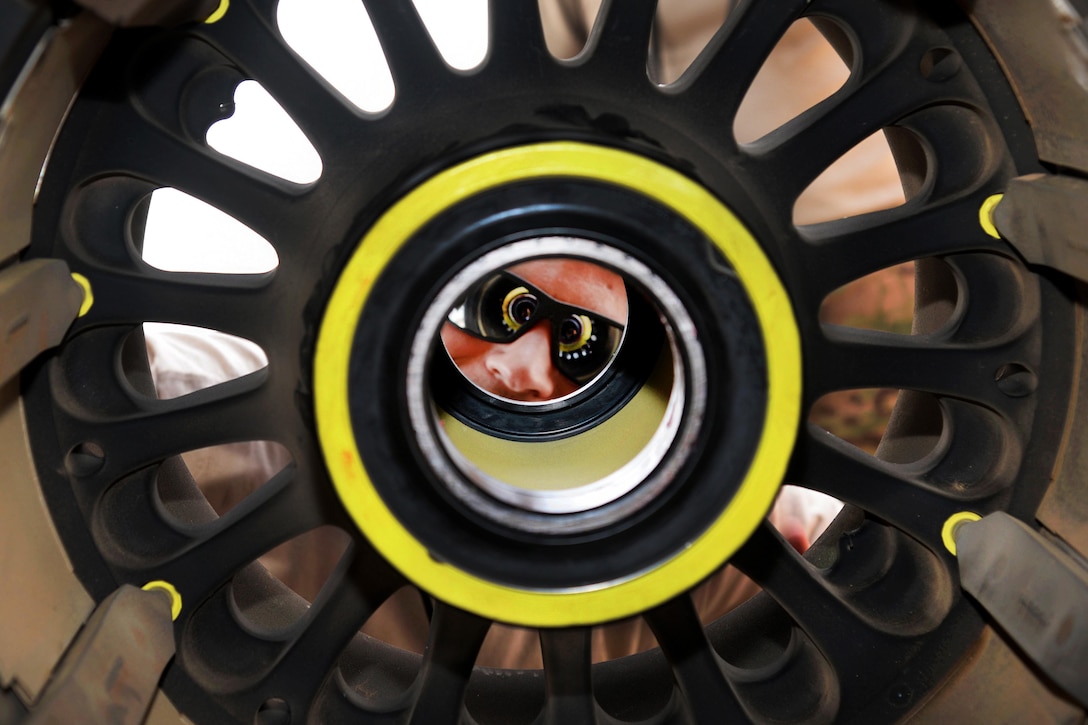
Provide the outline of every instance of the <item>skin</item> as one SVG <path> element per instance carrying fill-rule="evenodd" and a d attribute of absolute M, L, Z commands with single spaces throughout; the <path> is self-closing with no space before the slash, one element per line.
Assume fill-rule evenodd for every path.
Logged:
<path fill-rule="evenodd" d="M 566 377 L 552 364 L 550 322 L 542 321 L 514 341 L 506 344 L 490 343 L 472 336 L 447 322 L 442 328 L 441 337 L 447 351 L 461 372 L 477 386 L 495 395 L 523 402 L 541 402 L 558 398 L 576 391 L 581 386 Z M 559 301 L 589 310 L 622 324 L 627 324 L 626 292 L 620 274 L 582 259 L 553 258 L 528 261 L 511 267 L 510 271 Z"/>

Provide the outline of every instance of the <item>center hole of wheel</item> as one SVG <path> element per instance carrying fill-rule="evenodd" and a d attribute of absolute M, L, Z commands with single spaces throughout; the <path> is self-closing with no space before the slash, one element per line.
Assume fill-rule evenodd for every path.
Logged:
<path fill-rule="evenodd" d="M 509 527 L 540 533 L 568 533 L 606 527 L 646 506 L 667 489 L 684 456 L 682 442 L 696 435 L 705 405 L 704 361 L 690 318 L 677 296 L 649 267 L 611 245 L 576 237 L 553 236 L 519 240 L 473 260 L 441 288 L 428 310 L 412 347 L 408 396 L 412 426 L 426 460 L 447 492 L 478 514 Z"/>

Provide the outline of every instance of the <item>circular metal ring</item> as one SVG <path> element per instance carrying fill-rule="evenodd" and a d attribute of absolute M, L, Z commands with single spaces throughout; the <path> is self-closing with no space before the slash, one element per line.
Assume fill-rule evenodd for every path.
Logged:
<path fill-rule="evenodd" d="M 651 269 L 629 255 L 601 243 L 569 238 L 542 238 L 512 243 L 481 257 L 460 271 L 436 297 L 414 338 L 408 369 L 408 407 L 411 423 L 426 461 L 455 496 L 484 516 L 533 533 L 579 533 L 618 522 L 649 503 L 669 485 L 693 448 L 706 407 L 706 366 L 694 324 L 680 300 Z M 606 265 L 637 283 L 661 308 L 672 353 L 672 382 L 665 408 L 649 442 L 619 469 L 599 479 L 579 485 L 552 489 L 513 485 L 487 473 L 462 452 L 438 423 L 438 412 L 425 385 L 438 329 L 446 317 L 444 313 L 478 277 L 529 259 L 554 256 L 576 257 Z M 602 517 L 588 516 L 571 523 L 560 523 L 552 517 L 526 517 L 504 506 L 495 505 L 494 499 L 522 510 L 542 514 L 586 513 L 623 498 L 623 504 L 609 508 Z M 662 464 L 671 451 L 676 458 Z"/>

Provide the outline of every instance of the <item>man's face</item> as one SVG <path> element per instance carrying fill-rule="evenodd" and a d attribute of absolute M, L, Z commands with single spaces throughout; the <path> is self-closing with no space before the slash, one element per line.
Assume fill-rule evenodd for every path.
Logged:
<path fill-rule="evenodd" d="M 544 319 L 529 326 L 512 341 L 504 343 L 490 342 L 468 333 L 447 321 L 443 327 L 441 337 L 448 353 L 462 374 L 481 389 L 505 398 L 527 402 L 539 402 L 558 398 L 576 391 L 582 384 L 560 370 L 555 363 L 553 321 Z M 527 261 L 506 270 L 556 301 L 585 310 L 622 325 L 627 324 L 627 298 L 622 278 L 613 271 L 584 260 L 560 258 Z M 504 299 L 498 302 L 498 316 L 503 314 L 503 303 L 517 316 L 517 301 Z"/>

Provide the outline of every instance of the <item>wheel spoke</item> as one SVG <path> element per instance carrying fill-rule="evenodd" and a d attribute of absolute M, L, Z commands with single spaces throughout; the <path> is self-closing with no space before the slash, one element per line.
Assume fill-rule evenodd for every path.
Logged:
<path fill-rule="evenodd" d="M 487 68 L 500 75 L 538 72 L 542 64 L 551 60 L 551 55 L 546 46 L 540 13 L 538 0 L 488 0 L 489 46 Z"/>
<path fill-rule="evenodd" d="M 410 722 L 414 725 L 427 725 L 445 723 L 455 725 L 462 721 L 461 712 L 465 692 L 476 658 L 490 625 L 488 621 L 440 602 L 436 606 L 432 620 L 429 640 L 418 682 L 418 695 L 414 704 Z"/>
<path fill-rule="evenodd" d="M 339 563 L 313 604 L 308 606 L 269 581 L 270 575 L 257 564 L 238 570 L 230 585 L 220 587 L 198 606 L 192 601 L 192 618 L 182 633 L 178 648 L 189 658 L 214 657 L 208 664 L 219 664 L 225 655 L 248 655 L 251 650 L 260 654 L 247 657 L 241 665 L 232 663 L 219 677 L 230 680 L 230 686 L 216 685 L 229 693 L 224 698 L 224 706 L 241 720 L 248 720 L 272 696 L 286 702 L 292 712 L 307 712 L 341 653 L 365 621 L 404 581 L 372 552 L 353 559 L 350 554 Z M 261 628 L 237 627 L 239 614 L 236 596 L 239 586 L 248 590 L 256 588 L 262 597 L 287 598 L 297 619 L 284 630 L 270 633 Z M 365 714 L 348 704 L 342 708 L 355 721 L 371 722 L 358 719 Z"/>
<path fill-rule="evenodd" d="M 690 715 L 698 723 L 744 722 L 748 719 L 743 712 L 724 674 L 720 659 L 713 649 L 699 619 L 689 594 L 684 594 L 644 615 L 672 668 L 674 676 Z"/>
<path fill-rule="evenodd" d="M 845 284 L 894 265 L 927 257 L 970 251 L 1005 252 L 1001 242 L 985 234 L 977 224 L 979 201 L 971 196 L 951 202 L 920 207 L 910 205 L 887 211 L 802 227 L 802 235 L 809 243 L 794 250 L 805 260 L 801 268 L 822 270 L 820 275 L 809 275 L 814 308 L 829 294 Z M 951 234 L 950 229 L 961 230 Z"/>
<path fill-rule="evenodd" d="M 766 2 L 762 0 L 745 0 L 731 11 L 724 24 L 713 39 L 677 82 L 676 88 L 684 94 L 685 100 L 699 110 L 690 114 L 693 120 L 703 120 L 716 136 L 720 136 L 723 130 L 731 127 L 738 109 L 751 83 L 779 40 L 807 6 L 806 0 L 784 0 L 780 2 Z"/>
<path fill-rule="evenodd" d="M 314 482 L 299 475 L 293 466 L 276 475 L 272 480 L 252 493 L 218 521 L 212 532 L 156 570 L 156 574 L 178 586 L 184 596 L 199 601 L 207 597 L 236 571 L 278 545 L 324 523 L 323 505 Z"/>
<path fill-rule="evenodd" d="M 270 679 L 277 692 L 287 693 L 303 707 L 309 705 L 341 653 L 365 622 L 405 581 L 368 546 L 360 543 L 355 550 L 347 553 L 307 613 L 305 627 L 297 638 L 291 643 Z"/>
<path fill-rule="evenodd" d="M 90 281 L 95 291 L 95 303 L 91 313 L 77 320 L 70 333 L 77 334 L 93 326 L 106 325 L 133 325 L 145 322 L 165 322 L 218 330 L 224 333 L 247 339 L 263 346 L 273 344 L 267 322 L 269 311 L 275 308 L 275 295 L 262 285 L 268 281 L 265 276 L 171 273 L 148 270 L 134 273 L 100 268 L 80 270 Z"/>
<path fill-rule="evenodd" d="M 298 238 L 305 228 L 308 198 L 300 195 L 296 185 L 174 136 L 130 114 L 117 121 L 125 125 L 129 133 L 128 143 L 119 149 L 88 152 L 89 162 L 82 167 L 86 178 L 105 173 L 115 173 L 120 169 L 160 186 L 175 188 L 210 204 L 244 224 L 267 240 L 283 256 L 290 240 Z"/>
<path fill-rule="evenodd" d="M 870 388 L 909 389 L 977 402 L 998 411 L 1005 410 L 1009 404 L 1008 398 L 1002 395 L 994 381 L 995 372 L 1023 347 L 1017 338 L 982 344 L 943 343 L 926 336 L 907 336 L 875 331 L 824 325 L 825 340 L 813 344 L 809 352 L 812 362 L 808 379 L 807 393 L 810 402 L 827 393 L 839 390 Z"/>
<path fill-rule="evenodd" d="M 877 631 L 846 603 L 796 552 L 766 520 L 734 557 L 732 563 L 770 594 L 800 626 L 841 676 L 850 673 L 865 672 L 873 657 L 882 657 L 891 652 L 890 637 Z M 849 637 L 842 637 L 842 631 L 850 631 Z"/>
<path fill-rule="evenodd" d="M 596 721 L 597 715 L 591 680 L 591 630 L 587 628 L 562 630 L 544 630 L 540 633 L 546 688 L 546 699 L 542 725 L 567 725 L 571 723 L 592 723 Z"/>
<path fill-rule="evenodd" d="M 291 117 L 314 146 L 325 163 L 336 160 L 342 153 L 345 142 L 358 135 L 364 120 L 335 89 L 288 46 L 276 28 L 275 21 L 250 3 L 239 3 L 219 22 L 204 28 L 204 34 L 267 90 Z"/>
<path fill-rule="evenodd" d="M 261 586 L 261 594 L 289 607 L 292 614 L 298 615 L 303 603 L 270 580 L 270 576 L 258 563 L 239 569 L 231 582 L 222 584 L 201 601 L 179 588 L 183 598 L 182 618 L 184 623 L 177 637 L 178 661 L 188 668 L 198 671 L 205 687 L 209 684 L 227 695 L 222 703 L 239 721 L 250 719 L 263 699 L 255 690 L 266 678 L 270 668 L 285 647 L 285 633 L 239 626 L 239 618 L 247 618 L 237 605 L 236 587 Z"/>
<path fill-rule="evenodd" d="M 817 176 L 864 139 L 899 120 L 911 112 L 933 101 L 933 92 L 913 70 L 899 64 L 856 84 L 848 82 L 845 88 L 748 146 L 758 173 L 765 179 L 773 179 L 785 197 L 796 199 Z"/>
<path fill-rule="evenodd" d="M 452 81 L 455 77 L 448 69 L 411 0 L 362 0 L 374 27 L 386 57 L 396 90 L 396 104 L 407 103 L 413 105 L 426 102 L 435 83 Z"/>
<path fill-rule="evenodd" d="M 70 425 L 73 430 L 82 430 L 89 439 L 97 441 L 107 453 L 107 463 L 100 476 L 116 478 L 175 455 L 219 444 L 237 441 L 276 440 L 283 436 L 274 411 L 278 408 L 264 383 L 267 374 L 259 372 L 176 399 L 145 404 L 140 414 L 102 416 L 97 412 L 72 412 Z"/>
<path fill-rule="evenodd" d="M 599 67 L 610 79 L 611 84 L 617 82 L 619 73 L 629 74 L 628 81 L 647 83 L 647 63 L 650 41 L 658 0 L 608 0 L 602 7 L 588 42 L 591 54 L 590 64 Z"/>
<path fill-rule="evenodd" d="M 932 548 L 940 547 L 940 527 L 947 518 L 964 507 L 963 498 L 942 491 L 907 473 L 900 467 L 881 461 L 811 424 L 800 436 L 796 445 L 788 480 L 822 492 L 859 507 L 903 531 Z M 917 516 L 920 511 L 926 512 L 924 517 Z"/>

